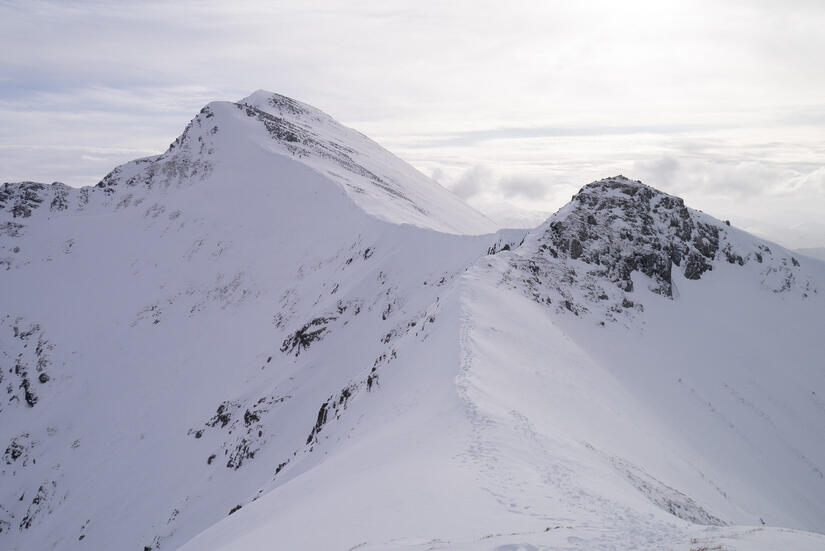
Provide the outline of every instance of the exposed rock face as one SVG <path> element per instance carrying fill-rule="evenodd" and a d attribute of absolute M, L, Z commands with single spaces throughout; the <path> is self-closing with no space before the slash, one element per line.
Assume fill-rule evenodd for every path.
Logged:
<path fill-rule="evenodd" d="M 127 207 L 133 204 L 138 204 L 142 200 L 128 188 L 143 188 L 147 190 L 154 188 L 166 188 L 185 185 L 205 179 L 213 171 L 213 162 L 212 158 L 215 153 L 215 136 L 220 131 L 213 109 L 207 104 L 187 126 L 182 134 L 171 143 L 167 151 L 163 155 L 138 159 L 117 167 L 107 175 L 95 186 L 95 190 L 102 190 L 109 196 L 119 189 L 122 195 L 116 204 L 117 208 Z"/>
<path fill-rule="evenodd" d="M 67 194 L 73 189 L 59 182 L 55 182 L 50 185 L 34 182 L 21 182 L 17 183 L 5 183 L 0 186 L 0 211 L 8 210 L 13 218 L 28 218 L 45 202 L 49 207 L 49 211 L 58 211 L 67 209 Z"/>
<path fill-rule="evenodd" d="M 505 255 L 510 265 L 504 276 L 505 282 L 522 288 L 537 302 L 554 305 L 559 312 L 568 311 L 578 315 L 593 310 L 604 310 L 604 319 L 615 320 L 617 314 L 643 311 L 643 305 L 629 294 L 634 292 L 633 272 L 640 272 L 649 278 L 648 289 L 670 299 L 674 298 L 673 270 L 680 270 L 686 279 L 697 280 L 722 260 L 742 267 L 752 261 L 762 265 L 762 284 L 775 292 L 785 292 L 796 286 L 803 295 L 815 291 L 811 285 L 797 276 L 799 262 L 793 257 L 775 256 L 767 245 L 759 243 L 743 243 L 733 239 L 730 225 L 686 207 L 683 200 L 622 176 L 615 176 L 586 185 L 573 197 L 571 202 L 530 235 L 523 246 Z"/>
<path fill-rule="evenodd" d="M 22 433 L 12 438 L 3 455 L 3 459 L 6 465 L 12 465 L 18 462 L 23 466 L 26 466 L 30 460 L 29 452 L 35 445 L 28 433 Z"/>
<path fill-rule="evenodd" d="M 673 266 L 682 267 L 688 279 L 697 279 L 706 271 L 712 269 L 711 263 L 719 249 L 719 228 L 694 219 L 682 199 L 660 192 L 641 183 L 619 176 L 588 184 L 574 196 L 569 213 L 561 220 L 553 220 L 544 231 L 543 244 L 545 253 L 555 257 L 560 255 L 601 267 L 604 275 L 628 293 L 634 289 L 630 274 L 635 270 L 641 271 L 655 282 L 650 289 L 665 296 L 672 297 L 672 283 L 671 274 Z"/>
<path fill-rule="evenodd" d="M 276 409 L 292 396 L 287 395 L 283 396 L 269 395 L 256 400 L 238 401 L 225 401 L 218 406 L 214 415 L 199 429 L 189 429 L 188 434 L 196 439 L 205 438 L 219 446 L 226 461 L 225 466 L 230 469 L 237 470 L 247 461 L 255 458 L 255 454 L 266 444 L 269 434 L 265 434 L 264 417 L 271 413 L 277 415 Z M 207 464 L 211 465 L 219 452 L 208 455 Z"/>
<path fill-rule="evenodd" d="M 8 365 L 6 370 L 0 369 L 0 384 L 4 384 L 6 400 L 0 404 L 0 414 L 7 408 L 20 407 L 24 404 L 29 408 L 35 407 L 41 399 L 41 393 L 50 387 L 51 375 L 53 347 L 39 323 L 29 323 L 23 318 L 6 315 L 0 321 L 0 365 Z M 53 392 L 55 388 L 48 391 Z"/>

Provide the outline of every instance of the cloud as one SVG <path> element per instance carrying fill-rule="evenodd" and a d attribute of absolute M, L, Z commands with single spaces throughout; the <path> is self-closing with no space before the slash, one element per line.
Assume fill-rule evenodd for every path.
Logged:
<path fill-rule="evenodd" d="M 476 165 L 458 173 L 452 179 L 444 169 L 437 168 L 431 172 L 433 178 L 503 227 L 533 228 L 543 222 L 552 211 L 543 207 L 543 201 L 551 195 L 553 187 L 539 178 L 526 175 L 502 175 L 485 165 Z"/>
<path fill-rule="evenodd" d="M 85 185 L 94 185 L 116 166 L 130 160 L 159 153 L 155 150 L 92 147 L 78 146 L 8 146 L 0 145 L 0 183 L 28 180 L 49 183 L 57 181 L 76 186 Z M 43 158 L 49 159 L 47 165 L 42 162 Z"/>
<path fill-rule="evenodd" d="M 464 201 L 469 201 L 478 197 L 482 194 L 489 191 L 494 188 L 491 171 L 487 168 L 480 166 L 475 166 L 465 172 L 456 180 L 445 185 L 455 194 Z"/>
<path fill-rule="evenodd" d="M 620 172 L 685 197 L 691 205 L 743 219 L 763 220 L 765 229 L 804 228 L 805 240 L 825 240 L 817 225 L 825 209 L 822 168 L 825 157 L 825 32 L 825 3 L 815 0 L 794 3 L 794 9 L 766 0 L 671 2 L 501 2 L 478 0 L 457 0 L 436 6 L 410 0 L 389 3 L 375 0 L 343 4 L 332 1 L 147 2 L 12 0 L 0 3 L 0 106 L 0 180 L 60 180 L 73 185 L 94 184 L 119 162 L 163 151 L 207 101 L 241 98 L 259 87 L 283 93 L 318 107 L 383 144 L 485 212 L 548 212 L 562 206 L 579 187 L 593 180 Z"/>
<path fill-rule="evenodd" d="M 814 195 L 825 196 L 825 166 L 822 166 L 809 173 L 803 174 L 799 174 L 786 181 L 784 186 L 780 186 L 780 192 L 785 193 L 808 195 L 809 194 Z"/>
<path fill-rule="evenodd" d="M 651 160 L 635 163 L 632 171 L 633 177 L 642 179 L 645 183 L 684 198 L 689 206 L 701 209 L 721 219 L 729 219 L 741 228 L 792 248 L 822 246 L 825 242 L 825 221 L 822 217 L 825 207 L 825 165 L 803 170 L 769 162 L 752 161 L 733 163 L 710 159 L 676 158 L 666 156 Z"/>
<path fill-rule="evenodd" d="M 774 197 L 794 194 L 811 198 L 823 195 L 825 191 L 825 165 L 808 172 L 802 172 L 779 164 L 754 161 L 733 163 L 710 159 L 681 159 L 665 156 L 656 159 L 634 163 L 633 173 L 652 185 L 679 195 L 687 194 L 735 200 Z"/>
<path fill-rule="evenodd" d="M 484 206 L 482 212 L 489 218 L 498 223 L 501 228 L 522 228 L 531 229 L 535 228 L 547 220 L 553 211 L 545 210 L 531 210 L 512 206 L 505 204 L 489 204 Z"/>
<path fill-rule="evenodd" d="M 490 167 L 483 165 L 476 165 L 466 170 L 454 179 L 450 179 L 443 169 L 434 170 L 431 174 L 432 178 L 441 183 L 459 197 L 470 202 L 481 199 L 490 202 L 496 200 L 508 201 L 514 199 L 540 200 L 547 197 L 551 188 L 548 184 L 535 177 L 522 175 L 497 175 Z"/>
<path fill-rule="evenodd" d="M 631 136 L 639 134 L 657 134 L 661 135 L 711 131 L 724 128 L 728 125 L 704 123 L 705 124 L 661 124 L 639 125 L 609 126 L 570 126 L 566 127 L 542 126 L 508 127 L 440 133 L 429 138 L 418 142 L 414 147 L 431 147 L 470 146 L 489 141 L 500 140 L 520 140 L 546 138 L 585 137 L 614 136 Z"/>
<path fill-rule="evenodd" d="M 812 167 L 806 170 L 770 162 L 728 162 L 712 158 L 681 157 L 662 155 L 619 168 L 596 165 L 576 174 L 565 173 L 555 178 L 543 178 L 530 174 L 508 174 L 488 165 L 480 164 L 455 172 L 440 167 L 432 171 L 433 177 L 474 207 L 505 227 L 535 227 L 568 201 L 580 187 L 594 180 L 621 172 L 628 176 L 664 191 L 684 198 L 689 207 L 702 210 L 722 220 L 729 219 L 738 227 L 791 248 L 822 246 L 825 242 L 825 222 L 821 219 L 825 206 L 825 166 Z"/>
<path fill-rule="evenodd" d="M 545 199 L 549 193 L 549 186 L 544 182 L 537 178 L 524 176 L 508 176 L 501 179 L 498 184 L 498 189 L 505 198 L 519 198 L 531 200 L 538 200 Z"/>

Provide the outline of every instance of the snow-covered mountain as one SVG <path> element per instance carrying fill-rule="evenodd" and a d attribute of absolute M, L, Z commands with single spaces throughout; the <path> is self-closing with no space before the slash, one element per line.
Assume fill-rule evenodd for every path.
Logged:
<path fill-rule="evenodd" d="M 823 549 L 825 527 L 825 263 L 795 255 L 685 206 L 682 200 L 620 176 L 593 183 L 536 230 L 494 230 L 492 222 L 370 140 L 308 105 L 262 90 L 237 103 L 215 102 L 205 107 L 163 155 L 122 164 L 93 188 L 24 182 L 0 187 L 0 386 L 0 542 L 4 549 L 610 549 Z"/>

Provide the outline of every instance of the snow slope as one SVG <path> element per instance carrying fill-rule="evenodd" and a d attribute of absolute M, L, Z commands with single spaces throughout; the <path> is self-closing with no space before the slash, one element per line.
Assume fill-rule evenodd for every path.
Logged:
<path fill-rule="evenodd" d="M 304 163 L 341 184 L 355 203 L 365 211 L 381 219 L 396 223 L 405 223 L 449 233 L 473 234 L 490 233 L 496 229 L 494 223 L 433 181 L 362 134 L 341 125 L 318 109 L 283 96 L 260 90 L 239 101 L 239 105 L 253 107 L 253 113 L 247 109 L 246 114 L 262 121 L 273 140 L 266 140 L 262 147 L 272 151 L 297 157 Z"/>
<path fill-rule="evenodd" d="M 825 318 L 817 285 L 823 280 L 822 265 L 803 266 L 788 252 L 684 207 L 680 200 L 617 177 L 590 185 L 515 250 L 477 259 L 443 301 L 438 341 L 398 348 L 398 361 L 365 415 L 352 428 L 345 422 L 331 428 L 323 444 L 327 459 L 315 469 L 301 473 L 187 544 L 184 549 L 255 549 L 274 541 L 287 548 L 394 549 L 726 549 L 823 548 L 825 537 L 766 525 L 823 531 L 823 401 L 822 343 L 816 342 Z M 674 215 L 679 219 L 683 239 L 667 234 Z M 621 267 L 641 262 L 625 281 Z M 652 245 L 660 238 L 675 250 L 660 251 Z M 430 357 L 435 346 L 443 347 L 451 356 Z M 657 263 L 658 251 L 681 262 Z M 309 520 L 321 531 L 296 530 Z M 406 397 L 402 403 L 383 401 L 392 394 Z"/>
<path fill-rule="evenodd" d="M 238 103 L 209 103 L 163 155 L 122 164 L 93 189 L 19 182 L 0 187 L 0 384 L 4 390 L 0 408 L 0 540 L 4 549 L 578 549 L 823 548 L 825 525 L 825 377 L 822 370 L 825 264 L 801 258 L 684 206 L 681 200 L 619 176 L 588 185 L 569 204 L 533 232 L 504 230 L 492 235 L 489 221 L 379 146 L 308 105 L 258 91 Z"/>

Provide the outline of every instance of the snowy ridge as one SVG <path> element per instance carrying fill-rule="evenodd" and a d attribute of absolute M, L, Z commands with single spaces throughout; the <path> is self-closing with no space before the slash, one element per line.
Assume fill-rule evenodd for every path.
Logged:
<path fill-rule="evenodd" d="M 686 207 L 682 200 L 620 176 L 586 185 L 573 201 L 533 232 L 503 230 L 478 236 L 488 222 L 409 166 L 311 106 L 261 90 L 238 103 L 214 102 L 205 107 L 164 154 L 120 165 L 94 188 L 71 189 L 61 184 L 4 184 L 0 192 L 0 274 L 8 291 L 0 295 L 0 538 L 3 549 L 257 549 L 273 545 L 299 549 L 702 549 L 822 548 L 825 528 L 825 379 L 821 367 L 825 267 Z"/>
<path fill-rule="evenodd" d="M 0 198 L 0 209 L 6 208 L 12 219 L 28 218 L 46 203 L 50 212 L 68 210 L 84 210 L 89 203 L 102 208 L 120 208 L 145 206 L 169 190 L 191 185 L 209 179 L 218 164 L 225 170 L 244 171 L 248 168 L 237 164 L 239 150 L 257 149 L 272 154 L 256 166 L 261 178 L 277 181 L 278 157 L 285 156 L 315 170 L 343 189 L 356 204 L 368 213 L 388 222 L 406 224 L 457 234 L 481 234 L 495 231 L 494 223 L 464 203 L 445 189 L 361 134 L 341 125 L 319 110 L 280 95 L 259 91 L 237 103 L 213 102 L 203 108 L 162 155 L 134 160 L 117 167 L 92 188 L 73 189 L 61 184 L 46 185 L 30 182 L 4 185 Z M 4 231 L 14 231 L 21 224 L 19 220 L 4 223 Z"/>
<path fill-rule="evenodd" d="M 384 149 L 362 134 L 341 125 L 324 113 L 312 107 L 281 95 L 260 90 L 238 102 L 259 111 L 253 115 L 263 122 L 274 140 L 266 145 L 296 156 L 309 166 L 329 176 L 342 185 L 362 209 L 383 219 L 399 223 L 406 223 L 452 233 L 489 233 L 495 230 L 494 223 L 469 207 L 439 185 Z"/>

